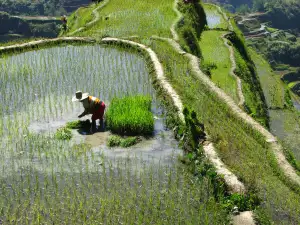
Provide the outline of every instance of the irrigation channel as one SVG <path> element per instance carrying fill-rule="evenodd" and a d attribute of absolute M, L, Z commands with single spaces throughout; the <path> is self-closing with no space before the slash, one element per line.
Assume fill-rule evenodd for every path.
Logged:
<path fill-rule="evenodd" d="M 1 188 L 0 199 L 0 221 L 11 223 L 18 221 L 19 224 L 46 222 L 59 224 L 63 222 L 74 224 L 94 221 L 103 221 L 109 224 L 116 224 L 119 220 L 134 223 L 142 211 L 150 209 L 158 216 L 154 218 L 148 211 L 143 217 L 143 221 L 164 218 L 174 222 L 188 219 L 191 223 L 224 220 L 224 215 L 220 217 L 222 210 L 207 207 L 208 202 L 213 203 L 208 181 L 196 182 L 193 189 L 186 180 L 179 165 L 177 156 L 181 154 L 177 143 L 172 136 L 172 132 L 165 128 L 165 111 L 156 97 L 146 63 L 142 57 L 132 52 L 101 45 L 89 45 L 87 46 L 66 46 L 47 48 L 42 50 L 26 52 L 0 59 L 1 78 L 0 89 L 2 93 L 0 99 L 0 129 L 1 133 L 0 158 L 0 184 Z M 128 149 L 110 149 L 105 146 L 105 138 L 110 134 L 105 132 L 92 135 L 80 134 L 75 130 L 72 141 L 59 141 L 52 137 L 55 131 L 69 121 L 78 120 L 77 116 L 83 109 L 80 103 L 72 103 L 71 99 L 75 91 L 80 89 L 99 97 L 108 104 L 114 96 L 145 94 L 152 96 L 153 100 L 152 110 L 156 119 L 154 136 Z M 133 214 L 132 207 L 138 208 Z M 187 212 L 193 216 L 186 217 Z M 113 211 L 117 215 L 109 215 Z M 149 202 L 149 198 L 156 202 Z"/>

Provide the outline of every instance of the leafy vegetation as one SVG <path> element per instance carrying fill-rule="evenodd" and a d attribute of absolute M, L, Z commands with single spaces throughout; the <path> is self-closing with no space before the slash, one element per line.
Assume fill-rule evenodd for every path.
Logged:
<path fill-rule="evenodd" d="M 152 135 L 154 128 L 154 119 L 151 111 L 151 107 L 152 99 L 146 96 L 129 96 L 131 97 L 119 98 L 114 98 L 111 102 L 108 110 L 106 113 L 106 121 L 110 129 L 114 133 L 124 135 Z"/>
<path fill-rule="evenodd" d="M 81 27 L 85 26 L 88 22 L 92 21 L 93 17 L 92 11 L 93 11 L 96 6 L 95 4 L 92 4 L 87 7 L 81 8 L 80 8 L 74 12 L 72 14 L 68 19 L 69 20 L 68 24 L 69 30 L 67 31 L 72 32 L 76 30 Z"/>

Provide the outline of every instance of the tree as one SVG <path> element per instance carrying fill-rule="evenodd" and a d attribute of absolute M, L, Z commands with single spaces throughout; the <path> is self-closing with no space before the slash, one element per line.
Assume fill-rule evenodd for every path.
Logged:
<path fill-rule="evenodd" d="M 265 5 L 265 1 L 263 0 L 253 0 L 253 7 L 252 5 L 253 11 L 256 11 L 261 12 L 265 10 L 264 3 Z"/>
<path fill-rule="evenodd" d="M 240 6 L 236 9 L 236 12 L 242 14 L 246 14 L 250 12 L 250 9 L 248 5 L 246 4 L 244 4 Z"/>

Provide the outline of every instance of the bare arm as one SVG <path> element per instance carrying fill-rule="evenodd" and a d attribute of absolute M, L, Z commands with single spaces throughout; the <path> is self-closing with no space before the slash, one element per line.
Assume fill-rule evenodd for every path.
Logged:
<path fill-rule="evenodd" d="M 81 114 L 78 116 L 80 118 L 88 114 L 89 114 L 87 110 L 85 108 L 85 111 Z"/>

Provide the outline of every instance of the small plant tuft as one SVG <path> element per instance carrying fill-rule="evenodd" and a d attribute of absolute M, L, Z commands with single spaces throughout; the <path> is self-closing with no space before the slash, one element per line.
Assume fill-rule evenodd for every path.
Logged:
<path fill-rule="evenodd" d="M 73 136 L 71 130 L 65 127 L 61 127 L 63 128 L 59 128 L 56 132 L 54 136 L 56 139 L 61 140 L 70 140 L 72 137 Z"/>
<path fill-rule="evenodd" d="M 108 140 L 107 145 L 110 147 L 115 147 L 120 146 L 126 148 L 130 147 L 134 145 L 139 142 L 139 138 L 137 137 L 128 137 L 124 138 L 116 135 L 112 135 Z"/>
<path fill-rule="evenodd" d="M 67 122 L 66 127 L 66 128 L 71 129 L 89 129 L 91 125 L 90 120 L 80 121 L 82 120 L 79 120 L 75 121 Z"/>

